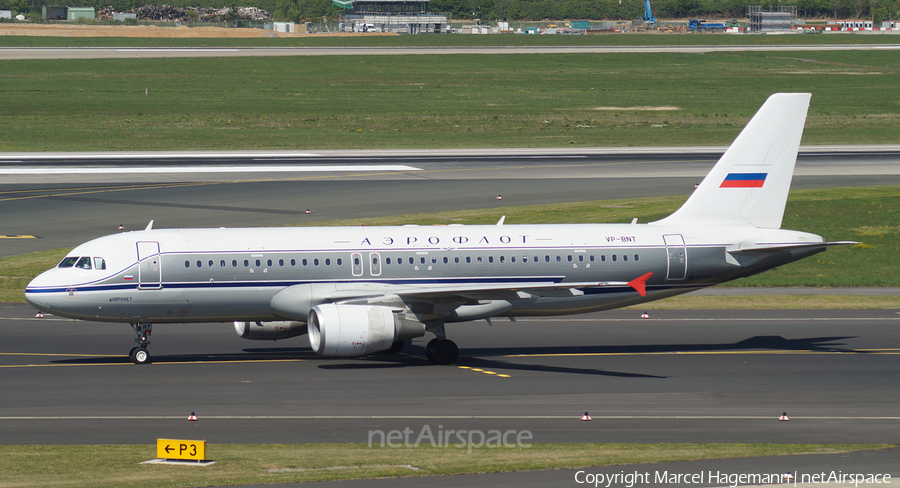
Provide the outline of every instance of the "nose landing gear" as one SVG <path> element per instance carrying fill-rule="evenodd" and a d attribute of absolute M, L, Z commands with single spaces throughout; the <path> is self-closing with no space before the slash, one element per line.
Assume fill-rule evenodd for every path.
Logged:
<path fill-rule="evenodd" d="M 130 360 L 136 364 L 144 364 L 150 362 L 150 356 L 147 347 L 150 343 L 149 338 L 152 332 L 152 324 L 148 323 L 132 323 L 131 325 L 137 336 L 133 341 L 139 345 L 131 349 L 129 356 Z"/>

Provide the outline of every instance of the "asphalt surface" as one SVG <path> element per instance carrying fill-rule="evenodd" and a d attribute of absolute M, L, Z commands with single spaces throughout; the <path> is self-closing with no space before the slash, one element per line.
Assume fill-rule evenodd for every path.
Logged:
<path fill-rule="evenodd" d="M 268 226 L 337 219 L 498 207 L 498 220 L 504 206 L 689 194 L 721 155 L 721 150 L 658 148 L 648 151 L 521 151 L 475 150 L 452 152 L 395 152 L 215 154 L 109 154 L 76 156 L 13 154 L 0 155 L 0 213 L 3 217 L 2 235 L 13 237 L 0 240 L 0 256 L 72 246 L 116 231 L 120 223 L 128 230 L 143 228 L 153 219 L 155 228 Z M 877 148 L 811 148 L 798 159 L 793 189 L 900 183 L 900 147 Z M 263 166 L 272 171 L 257 172 Z"/>
<path fill-rule="evenodd" d="M 390 55 L 513 54 L 571 54 L 575 53 L 594 54 L 637 53 L 689 53 L 702 54 L 714 52 L 794 52 L 862 50 L 871 51 L 900 49 L 900 44 L 879 44 L 788 45 L 744 46 L 735 45 L 727 46 L 544 46 L 526 47 L 508 46 L 486 47 L 328 47 L 258 48 L 237 47 L 231 48 L 106 48 L 102 47 L 86 48 L 0 48 L 0 60 L 47 59 L 151 58 L 194 57 L 254 57 L 277 56 L 328 56 L 351 55 L 359 56 Z"/>
<path fill-rule="evenodd" d="M 0 304 L 0 367 L 4 394 L 0 398 L 0 444 L 91 443 L 153 443 L 156 438 L 194 438 L 216 443 L 286 443 L 367 442 L 372 432 L 439 430 L 529 430 L 535 442 L 624 442 L 893 443 L 900 439 L 900 391 L 895 386 L 900 370 L 900 313 L 892 310 L 830 311 L 660 311 L 643 320 L 635 310 L 543 319 L 495 320 L 492 328 L 482 321 L 448 327 L 448 335 L 461 346 L 457 366 L 433 366 L 424 357 L 425 338 L 414 340 L 401 355 L 351 359 L 322 358 L 311 353 L 305 336 L 277 342 L 252 342 L 237 337 L 230 324 L 156 325 L 150 348 L 154 364 L 136 366 L 126 358 L 134 335 L 127 325 L 80 322 L 49 316 L 38 320 L 28 305 Z M 589 423 L 579 420 L 585 410 L 594 418 Z M 201 420 L 186 421 L 192 410 Z M 786 411 L 790 422 L 777 420 Z"/>

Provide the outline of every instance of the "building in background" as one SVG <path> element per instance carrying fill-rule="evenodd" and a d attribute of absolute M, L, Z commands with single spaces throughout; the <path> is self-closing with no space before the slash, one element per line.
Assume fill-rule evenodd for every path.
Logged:
<path fill-rule="evenodd" d="M 346 9 L 341 30 L 347 32 L 392 32 L 413 34 L 418 33 L 439 33 L 450 32 L 447 16 L 432 13 L 428 11 L 429 0 L 332 0 L 333 5 Z"/>

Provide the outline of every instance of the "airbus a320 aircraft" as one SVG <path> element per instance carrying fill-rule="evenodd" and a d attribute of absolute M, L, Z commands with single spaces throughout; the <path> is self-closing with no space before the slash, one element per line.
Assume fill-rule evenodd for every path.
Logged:
<path fill-rule="evenodd" d="M 417 227 L 155 229 L 104 236 L 76 247 L 59 265 L 35 278 L 26 288 L 26 299 L 39 310 L 64 317 L 131 324 L 137 335 L 130 357 L 136 364 L 149 362 L 148 344 L 153 323 L 234 322 L 236 333 L 247 340 L 276 340 L 307 334 L 313 351 L 324 356 L 358 357 L 381 351 L 398 351 L 408 339 L 434 334 L 426 349 L 427 358 L 438 365 L 456 362 L 459 348 L 446 337 L 445 324 L 498 317 L 543 316 L 606 310 L 661 299 L 758 273 L 823 251 L 829 246 L 849 242 L 827 242 L 817 235 L 780 228 L 811 94 L 772 94 L 683 206 L 667 218 L 646 224 L 501 225 Z"/>

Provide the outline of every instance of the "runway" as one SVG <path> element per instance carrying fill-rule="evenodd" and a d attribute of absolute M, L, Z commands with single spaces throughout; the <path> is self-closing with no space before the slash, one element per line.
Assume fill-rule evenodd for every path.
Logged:
<path fill-rule="evenodd" d="M 87 443 L 152 443 L 155 438 L 202 438 L 214 443 L 278 443 L 367 442 L 372 431 L 437 429 L 529 430 L 536 442 L 629 442 L 892 443 L 900 436 L 900 392 L 894 386 L 900 370 L 900 315 L 895 311 L 659 311 L 643 321 L 635 310 L 546 319 L 495 320 L 492 328 L 482 321 L 448 327 L 448 335 L 460 345 L 461 354 L 456 366 L 433 366 L 424 357 L 424 338 L 413 341 L 401 355 L 350 359 L 321 358 L 310 352 L 305 336 L 280 342 L 250 342 L 235 335 L 230 324 L 156 325 L 150 350 L 155 363 L 136 367 L 126 358 L 134 335 L 128 326 L 74 321 L 55 318 L 34 319 L 29 305 L 0 305 L 0 365 L 5 385 L 0 416 L 0 444 Z M 187 422 L 189 412 L 195 411 L 201 421 Z M 591 412 L 592 422 L 579 420 L 584 411 Z M 784 411 L 792 420 L 778 421 Z"/>
<path fill-rule="evenodd" d="M 259 48 L 248 47 L 216 48 L 167 47 L 111 48 L 102 47 L 76 48 L 0 48 L 0 60 L 48 59 L 157 58 L 192 57 L 258 57 L 281 56 L 339 56 L 344 55 L 361 56 L 384 55 L 434 55 L 473 54 L 496 55 L 531 54 L 604 54 L 631 53 L 688 53 L 701 54 L 717 52 L 796 52 L 864 50 L 899 50 L 900 45 L 886 42 L 882 44 L 775 45 L 755 46 L 732 45 L 714 46 L 535 46 L 528 47 L 510 46 L 480 47 L 467 46 L 455 47 L 297 47 L 281 48 L 277 47 Z"/>
<path fill-rule="evenodd" d="M 3 235 L 24 237 L 2 239 L 0 256 L 72 246 L 116 231 L 120 223 L 128 230 L 141 229 L 152 219 L 156 228 L 271 226 L 338 219 L 498 207 L 498 220 L 506 206 L 689 194 L 720 156 L 722 148 L 655 148 L 616 150 L 506 150 L 265 153 L 194 153 L 146 156 L 141 154 L 58 155 L 0 154 L 0 214 L 4 215 Z M 798 160 L 792 187 L 796 189 L 900 183 L 900 146 L 870 148 L 822 147 L 805 149 Z"/>

